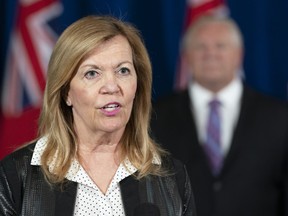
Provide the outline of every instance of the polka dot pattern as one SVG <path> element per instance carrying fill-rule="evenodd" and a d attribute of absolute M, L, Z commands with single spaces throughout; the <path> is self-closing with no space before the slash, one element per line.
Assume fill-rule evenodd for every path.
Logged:
<path fill-rule="evenodd" d="M 103 194 L 97 186 L 91 179 L 81 165 L 75 160 L 73 162 L 65 178 L 78 183 L 78 187 L 74 211 L 74 216 L 125 216 L 121 195 L 119 182 L 130 175 L 137 171 L 137 170 L 131 163 L 127 158 L 118 168 L 111 182 L 105 195 Z M 33 165 L 40 165 L 40 159 L 44 149 L 45 149 L 46 139 L 40 139 L 36 144 L 33 155 L 31 163 Z"/>
<path fill-rule="evenodd" d="M 32 165 L 41 165 L 41 156 L 46 146 L 47 138 L 45 137 L 42 138 L 37 141 L 32 157 L 31 164 Z"/>
<path fill-rule="evenodd" d="M 136 168 L 127 160 L 125 160 L 125 166 L 122 164 L 119 166 L 111 182 L 105 195 L 99 189 L 90 178 L 81 165 L 79 170 L 75 176 L 69 180 L 73 181 L 78 182 L 78 187 L 75 208 L 74 216 L 98 215 L 101 216 L 120 216 L 125 215 L 122 201 L 119 182 L 136 171 Z"/>

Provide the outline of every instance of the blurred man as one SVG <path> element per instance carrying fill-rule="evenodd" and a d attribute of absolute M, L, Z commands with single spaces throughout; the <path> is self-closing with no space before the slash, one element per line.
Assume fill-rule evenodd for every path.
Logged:
<path fill-rule="evenodd" d="M 288 215 L 288 130 L 288 115 L 287 104 L 282 103 L 254 91 L 246 86 L 241 79 L 241 74 L 243 55 L 243 43 L 241 34 L 235 22 L 229 18 L 207 16 L 199 19 L 188 30 L 185 36 L 182 49 L 185 61 L 190 70 L 191 80 L 187 90 L 159 100 L 154 106 L 153 116 L 151 125 L 152 132 L 158 141 L 174 155 L 182 160 L 187 166 L 195 196 L 198 216 L 277 216 Z"/>

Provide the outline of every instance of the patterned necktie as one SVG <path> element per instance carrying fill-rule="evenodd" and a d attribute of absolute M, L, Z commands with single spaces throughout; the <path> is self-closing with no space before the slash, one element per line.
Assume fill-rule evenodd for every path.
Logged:
<path fill-rule="evenodd" d="M 220 143 L 221 121 L 220 123 L 219 109 L 220 103 L 218 100 L 214 99 L 209 104 L 210 108 L 210 112 L 208 117 L 207 126 L 207 139 L 205 143 L 204 144 L 204 150 L 206 153 L 211 166 L 212 172 L 214 175 L 218 175 L 222 167 L 223 157 L 223 153 L 221 149 Z"/>

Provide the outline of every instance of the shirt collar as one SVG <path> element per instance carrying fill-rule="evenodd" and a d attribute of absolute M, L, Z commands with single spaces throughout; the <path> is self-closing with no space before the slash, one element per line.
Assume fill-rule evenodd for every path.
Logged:
<path fill-rule="evenodd" d="M 243 90 L 243 86 L 240 78 L 239 77 L 235 77 L 227 86 L 222 89 L 216 94 L 207 89 L 195 82 L 191 82 L 189 85 L 188 89 L 190 98 L 192 98 L 193 104 L 193 106 L 200 107 L 204 107 L 215 97 L 217 97 L 221 103 L 221 104 L 226 106 L 230 106 L 234 104 L 239 104 L 234 102 L 236 101 L 240 101 L 241 95 Z"/>
<path fill-rule="evenodd" d="M 40 166 L 41 164 L 41 157 L 44 151 L 47 144 L 47 137 L 41 137 L 36 143 L 32 157 L 31 161 L 31 165 L 36 165 Z M 81 165 L 79 164 L 78 160 L 74 159 L 65 177 L 70 180 L 73 180 L 77 174 L 80 169 Z M 137 168 L 132 164 L 128 158 L 126 158 L 121 165 L 121 166 L 125 167 L 128 172 L 131 173 L 131 174 L 136 172 L 137 170 Z M 152 163 L 157 164 L 161 164 L 161 159 L 155 156 L 154 155 L 152 162 Z M 53 168 L 53 164 L 52 162 L 49 166 L 49 170 Z"/>

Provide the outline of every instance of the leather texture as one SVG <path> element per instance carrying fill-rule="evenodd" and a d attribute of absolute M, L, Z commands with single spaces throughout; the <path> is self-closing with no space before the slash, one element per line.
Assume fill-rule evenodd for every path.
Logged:
<path fill-rule="evenodd" d="M 67 216 L 72 216 L 73 214 L 77 190 L 77 183 L 68 181 L 61 186 L 48 184 L 41 170 L 40 166 L 33 166 L 29 164 L 31 160 L 35 143 L 34 143 L 11 154 L 0 162 L 0 215 L 11 216 Z M 165 158 L 164 165 L 171 169 L 171 175 L 164 177 L 148 176 L 140 180 L 135 179 L 132 175 L 120 181 L 121 192 L 126 216 L 133 216 L 135 208 L 144 203 L 152 203 L 159 208 L 161 215 L 166 216 L 196 216 L 195 209 L 194 200 L 188 175 L 185 167 L 180 161 L 170 158 Z"/>

